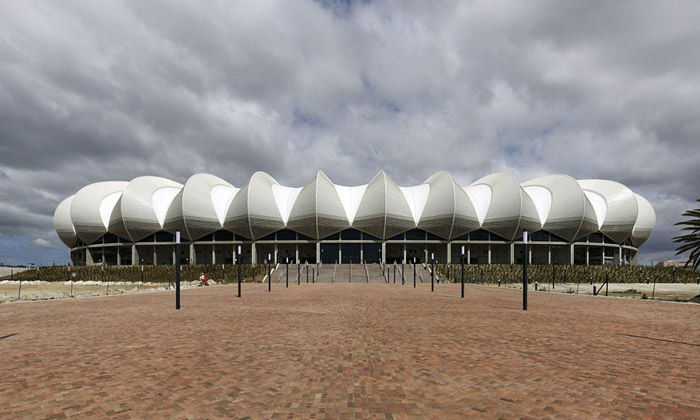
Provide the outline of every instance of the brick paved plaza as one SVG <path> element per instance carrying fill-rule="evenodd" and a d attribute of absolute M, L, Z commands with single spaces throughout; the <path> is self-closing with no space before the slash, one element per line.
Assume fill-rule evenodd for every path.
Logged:
<path fill-rule="evenodd" d="M 271 294 L 263 284 L 245 284 L 242 299 L 235 298 L 235 285 L 184 290 L 181 311 L 174 310 L 174 292 L 0 305 L 0 418 L 300 418 L 437 419 L 460 418 L 700 418 L 700 305 L 531 292 L 529 311 L 521 311 L 521 291 L 468 286 L 466 299 L 459 299 L 459 285 L 438 285 L 431 295 L 430 285 L 356 284 L 274 285 Z"/>

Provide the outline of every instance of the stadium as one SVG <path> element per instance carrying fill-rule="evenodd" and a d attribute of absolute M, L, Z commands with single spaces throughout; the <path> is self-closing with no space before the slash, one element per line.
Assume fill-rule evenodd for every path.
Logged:
<path fill-rule="evenodd" d="M 71 265 L 173 265 L 178 257 L 182 264 L 208 264 L 261 263 L 269 258 L 276 262 L 343 263 L 412 261 L 425 262 L 431 259 L 446 263 L 487 264 L 518 264 L 523 262 L 523 230 L 529 231 L 528 261 L 533 264 L 612 265 L 635 265 L 639 248 L 655 228 L 655 211 L 647 200 L 618 182 L 594 179 L 578 180 L 566 175 L 547 175 L 521 183 L 511 174 L 494 173 L 463 187 L 446 171 L 437 172 L 420 185 L 401 187 L 382 170 L 364 186 L 343 186 L 334 184 L 323 172 L 318 172 L 304 187 L 285 187 L 265 172 L 257 172 L 240 188 L 214 175 L 201 173 L 191 176 L 184 185 L 162 177 L 140 176 L 128 182 L 112 181 L 89 184 L 60 203 L 54 212 L 54 226 L 60 239 L 69 247 Z M 175 231 L 181 232 L 182 242 L 180 256 L 175 255 Z"/>

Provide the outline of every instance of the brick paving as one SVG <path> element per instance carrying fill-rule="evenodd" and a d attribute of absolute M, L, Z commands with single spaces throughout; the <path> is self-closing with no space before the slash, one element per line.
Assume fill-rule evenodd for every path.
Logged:
<path fill-rule="evenodd" d="M 700 419 L 700 305 L 531 292 L 528 312 L 522 312 L 520 291 L 468 286 L 466 299 L 459 299 L 459 285 L 439 284 L 431 295 L 430 285 L 354 284 L 274 285 L 271 294 L 263 284 L 244 284 L 242 300 L 235 297 L 235 285 L 184 290 L 181 311 L 174 310 L 174 292 L 1 305 L 0 313 L 0 418 L 129 418 L 340 419 L 559 418 Z"/>

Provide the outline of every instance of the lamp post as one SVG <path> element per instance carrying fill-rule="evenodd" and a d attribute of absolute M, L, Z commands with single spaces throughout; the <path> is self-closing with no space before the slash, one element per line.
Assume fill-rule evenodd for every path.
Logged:
<path fill-rule="evenodd" d="M 241 298 L 241 289 L 242 275 L 241 254 L 241 247 L 239 244 L 238 249 L 237 261 L 238 267 L 238 293 L 237 297 Z"/>
<path fill-rule="evenodd" d="M 180 310 L 180 282 L 181 278 L 180 253 L 180 231 L 176 231 L 176 242 L 175 246 L 176 248 L 175 252 L 176 262 L 176 310 Z"/>
<path fill-rule="evenodd" d="M 301 260 L 297 259 L 297 271 L 298 269 L 297 276 L 297 284 L 300 285 L 300 261 Z"/>
<path fill-rule="evenodd" d="M 268 292 L 271 292 L 271 254 L 268 254 Z"/>
<path fill-rule="evenodd" d="M 413 265 L 414 283 L 414 288 L 416 288 L 416 257 L 414 257 Z"/>
<path fill-rule="evenodd" d="M 397 265 L 395 260 L 394 259 L 393 276 L 393 283 L 396 284 L 396 273 Z"/>
<path fill-rule="evenodd" d="M 523 310 L 527 310 L 527 286 L 528 288 L 527 281 L 527 259 L 528 254 L 527 243 L 528 238 L 527 237 L 527 232 L 525 229 L 523 233 L 524 258 L 523 259 Z"/>
<path fill-rule="evenodd" d="M 435 266 L 434 261 L 434 253 L 431 253 L 431 292 L 434 292 L 434 270 Z"/>
<path fill-rule="evenodd" d="M 465 247 L 464 244 L 461 248 L 461 298 L 464 298 L 464 269 L 465 251 Z"/>
<path fill-rule="evenodd" d="M 286 268 L 286 288 L 288 288 L 289 270 L 288 272 L 289 266 L 289 258 L 287 257 L 285 258 Z"/>
<path fill-rule="evenodd" d="M 555 287 L 555 276 L 556 256 L 556 252 L 557 248 L 553 246 L 552 250 L 553 254 L 552 265 L 552 289 L 556 288 Z"/>

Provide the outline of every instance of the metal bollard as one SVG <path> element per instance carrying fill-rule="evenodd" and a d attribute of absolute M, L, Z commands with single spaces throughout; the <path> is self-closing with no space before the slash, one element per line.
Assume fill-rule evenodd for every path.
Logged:
<path fill-rule="evenodd" d="M 535 286 L 534 284 L 535 288 L 535 292 L 536 291 L 538 290 L 538 283 L 539 282 L 535 281 Z"/>

